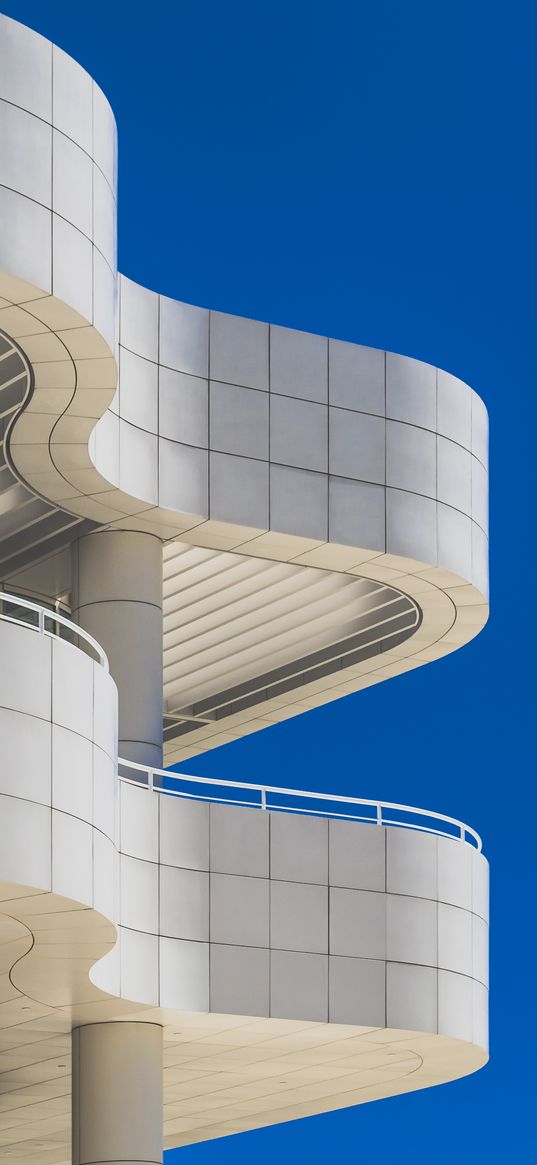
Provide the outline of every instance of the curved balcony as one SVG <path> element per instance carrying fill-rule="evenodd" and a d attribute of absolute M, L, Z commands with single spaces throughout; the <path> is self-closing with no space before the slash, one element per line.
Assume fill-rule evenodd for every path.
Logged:
<path fill-rule="evenodd" d="M 486 1061 L 488 869 L 476 831 L 458 820 L 411 807 L 187 776 L 120 761 L 117 769 L 116 691 L 102 651 L 90 636 L 82 641 L 96 659 L 58 634 L 79 638 L 81 628 L 32 601 L 3 594 L 0 604 L 0 646 L 5 665 L 0 693 L 0 718 L 6 762 L 1 773 L 0 929 L 11 974 L 11 994 L 1 1010 L 0 1023 L 20 1023 L 31 1056 L 35 1039 L 52 1048 L 49 1079 L 68 1089 L 69 1029 L 75 1023 L 132 1017 L 164 1023 L 164 1143 L 170 1147 L 427 1086 L 473 1071 Z M 177 1108 L 189 1101 L 173 1077 L 173 1065 L 187 1061 L 192 1069 L 207 1068 L 207 1043 L 215 1045 L 195 1118 L 180 1119 Z M 37 1119 L 28 1159 L 38 1160 L 47 1135 Z M 229 1099 L 216 1114 L 210 1096 L 229 1084 Z M 272 1058 L 287 1080 L 271 1094 Z M 11 1086 L 9 1054 L 0 1052 L 0 1072 Z M 252 1083 L 259 1083 L 272 1103 L 252 1100 Z M 262 1046 L 254 1067 L 246 1049 Z M 68 1118 L 54 1136 L 68 1139 Z M 19 1094 L 16 1081 L 8 1096 L 16 1106 Z M 41 1022 L 52 1034 L 44 1039 Z"/>

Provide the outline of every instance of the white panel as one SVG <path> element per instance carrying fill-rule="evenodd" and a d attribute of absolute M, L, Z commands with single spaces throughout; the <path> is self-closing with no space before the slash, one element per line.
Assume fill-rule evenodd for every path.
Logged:
<path fill-rule="evenodd" d="M 54 44 L 53 49 L 53 125 L 80 145 L 88 154 L 92 153 L 93 139 L 92 78 L 77 63 Z"/>
<path fill-rule="evenodd" d="M 474 456 L 471 459 L 472 464 L 471 468 L 472 486 L 471 490 L 472 496 L 472 519 L 486 532 L 488 532 L 489 508 L 489 482 L 487 472 L 478 460 Z"/>
<path fill-rule="evenodd" d="M 208 454 L 206 450 L 161 439 L 159 443 L 159 505 L 201 518 L 207 516 L 208 493 Z"/>
<path fill-rule="evenodd" d="M 158 328 L 159 296 L 121 275 L 120 282 L 120 344 L 148 359 L 156 362 L 158 358 Z"/>
<path fill-rule="evenodd" d="M 86 905 L 91 906 L 93 901 L 93 871 L 92 826 L 63 812 L 52 811 L 52 891 Z"/>
<path fill-rule="evenodd" d="M 489 864 L 485 857 L 481 854 L 476 852 L 472 854 L 472 911 L 488 922 L 489 914 Z"/>
<path fill-rule="evenodd" d="M 266 393 L 232 384 L 219 383 L 213 379 L 210 385 L 210 445 L 213 450 L 267 460 L 269 452 L 269 399 Z"/>
<path fill-rule="evenodd" d="M 92 191 L 92 162 L 88 155 L 69 138 L 54 130 L 53 141 L 53 210 L 74 225 L 88 237 L 92 238 L 93 228 Z"/>
<path fill-rule="evenodd" d="M 158 936 L 121 928 L 121 994 L 123 998 L 156 1006 L 158 1002 L 159 991 L 158 972 Z"/>
<path fill-rule="evenodd" d="M 327 884 L 328 879 L 328 823 L 327 819 L 275 812 L 270 815 L 270 877 L 284 881 Z"/>
<path fill-rule="evenodd" d="M 72 730 L 91 740 L 93 733 L 93 676 L 94 666 L 92 660 L 76 647 L 55 637 L 52 641 L 52 691 L 53 695 L 52 710 L 54 722 Z"/>
<path fill-rule="evenodd" d="M 150 861 L 158 862 L 158 808 L 159 796 L 150 792 L 146 787 L 138 788 L 120 781 L 120 848 L 122 852 Z"/>
<path fill-rule="evenodd" d="M 332 409 L 330 413 L 329 428 L 329 471 L 337 476 L 380 484 L 384 483 L 386 466 L 385 423 L 383 418 L 340 409 Z"/>
<path fill-rule="evenodd" d="M 328 536 L 328 477 L 324 474 L 284 466 L 270 465 L 270 530 L 326 541 Z"/>
<path fill-rule="evenodd" d="M 386 1022 L 385 1013 L 385 965 L 384 961 L 330 956 L 329 961 L 329 1022 L 334 1023 L 344 1023 L 362 1026 L 384 1027 Z"/>
<path fill-rule="evenodd" d="M 328 890 L 326 886 L 274 881 L 271 877 L 270 888 L 270 944 L 272 948 L 319 953 L 328 953 Z M 341 894 L 361 893 L 350 891 L 340 891 Z M 334 949 L 334 953 L 353 953 Z M 254 945 L 265 945 L 258 940 Z M 259 908 L 260 922 L 262 918 L 262 912 Z M 211 908 L 211 931 L 213 913 Z M 262 886 L 265 884 L 252 878 Z"/>
<path fill-rule="evenodd" d="M 472 980 L 462 975 L 443 970 L 438 970 L 438 1034 L 444 1035 L 471 1042 L 473 1038 L 473 997 L 474 985 Z"/>
<path fill-rule="evenodd" d="M 207 943 L 192 942 L 169 938 L 160 938 L 160 1007 L 175 1008 L 186 1011 L 209 1011 L 209 947 Z"/>
<path fill-rule="evenodd" d="M 328 398 L 328 342 L 325 337 L 272 325 L 270 337 L 270 364 L 271 391 L 322 403 L 326 403 Z"/>
<path fill-rule="evenodd" d="M 489 426 L 488 413 L 484 403 L 478 395 L 472 390 L 472 452 L 482 463 L 487 469 L 488 465 L 488 456 Z"/>
<path fill-rule="evenodd" d="M 367 890 L 385 891 L 385 841 L 387 831 L 374 825 L 360 824 L 332 819 L 328 821 L 329 831 L 329 885 Z"/>
<path fill-rule="evenodd" d="M 436 369 L 432 366 L 411 358 L 391 353 L 386 353 L 386 415 L 391 418 L 432 430 L 436 430 Z"/>
<path fill-rule="evenodd" d="M 270 999 L 271 1015 L 278 1018 L 300 1019 L 324 1023 L 328 1022 L 328 959 L 326 955 L 280 951 L 274 951 L 271 955 L 271 995 Z"/>
<path fill-rule="evenodd" d="M 51 174 L 52 152 L 51 130 L 49 125 L 16 106 L 0 101 L 0 181 L 3 186 L 9 187 L 49 207 L 51 203 Z"/>
<path fill-rule="evenodd" d="M 51 280 L 51 212 L 37 203 L 4 187 L 0 187 L 0 220 L 4 225 L 0 240 L 0 268 L 6 272 L 37 286 L 45 292 L 50 293 L 52 289 Z"/>
<path fill-rule="evenodd" d="M 391 961 L 422 964 L 433 966 L 437 965 L 437 903 L 429 900 L 390 894 L 387 898 L 387 958 Z"/>
<path fill-rule="evenodd" d="M 409 557 L 435 565 L 437 561 L 437 528 L 436 503 L 432 499 L 389 487 L 386 491 L 386 549 L 387 553 Z"/>
<path fill-rule="evenodd" d="M 463 845 L 458 842 L 443 838 L 437 838 L 438 852 L 438 901 L 449 903 L 467 910 L 472 910 L 472 851 L 468 845 Z"/>
<path fill-rule="evenodd" d="M 0 645 L 3 665 L 0 669 L 0 706 L 10 708 L 49 720 L 51 716 L 51 639 L 40 634 L 36 631 L 0 621 Z"/>
<path fill-rule="evenodd" d="M 472 421 L 472 393 L 468 386 L 458 379 L 438 368 L 437 378 L 438 400 L 438 432 L 444 436 L 461 445 L 466 449 L 471 449 Z"/>
<path fill-rule="evenodd" d="M 99 748 L 93 747 L 93 822 L 95 827 L 110 838 L 115 840 L 116 796 L 116 768 L 113 760 Z"/>
<path fill-rule="evenodd" d="M 114 350 L 115 341 L 117 288 L 116 279 L 102 255 L 97 249 L 93 247 L 94 308 L 93 322 L 95 327 L 107 342 L 111 350 Z"/>
<path fill-rule="evenodd" d="M 436 438 L 433 433 L 415 426 L 388 420 L 386 424 L 386 483 L 391 486 L 432 497 L 436 497 Z"/>
<path fill-rule="evenodd" d="M 330 954 L 373 959 L 384 959 L 386 955 L 386 895 L 381 893 L 341 888 L 330 888 Z"/>
<path fill-rule="evenodd" d="M 47 721 L 15 711 L 0 707 L 0 737 L 2 752 L 0 775 L 0 789 L 2 793 L 50 805 L 51 791 L 51 726 Z"/>
<path fill-rule="evenodd" d="M 115 120 L 110 105 L 102 91 L 93 83 L 93 158 L 107 179 L 112 189 L 115 189 L 116 183 L 117 153 L 117 137 Z"/>
<path fill-rule="evenodd" d="M 160 910 L 159 933 L 166 936 L 199 941 L 209 941 L 209 873 L 194 870 L 182 869 L 161 865 L 159 869 L 160 880 L 159 899 Z"/>
<path fill-rule="evenodd" d="M 160 813 L 160 863 L 197 870 L 209 870 L 209 804 L 176 797 L 161 795 L 157 799 L 159 803 Z"/>
<path fill-rule="evenodd" d="M 474 981 L 472 985 L 473 1036 L 473 1042 L 487 1051 L 489 1044 L 488 1017 L 488 990 L 480 983 Z"/>
<path fill-rule="evenodd" d="M 472 458 L 469 452 L 453 442 L 438 436 L 437 446 L 438 470 L 438 489 L 437 496 L 440 501 L 469 515 L 471 511 Z"/>
<path fill-rule="evenodd" d="M 208 376 L 208 353 L 209 311 L 161 296 L 160 301 L 160 349 L 159 362 L 169 368 L 203 377 Z"/>
<path fill-rule="evenodd" d="M 387 1004 L 386 1025 L 391 1028 L 431 1032 L 435 1034 L 437 1027 L 437 968 L 398 963 L 388 963 L 386 967 L 386 992 Z"/>
<path fill-rule="evenodd" d="M 480 527 L 472 523 L 471 533 L 472 545 L 472 566 L 471 581 L 476 588 L 478 588 L 485 598 L 488 599 L 488 564 L 489 550 L 487 537 Z"/>
<path fill-rule="evenodd" d="M 466 910 L 440 902 L 438 906 L 438 966 L 468 976 L 472 976 L 472 915 Z"/>
<path fill-rule="evenodd" d="M 239 317 L 216 312 L 210 312 L 210 363 L 211 377 L 215 380 L 267 391 L 269 386 L 269 328 L 267 324 Z"/>
<path fill-rule="evenodd" d="M 382 486 L 364 483 L 348 479 L 330 478 L 329 485 L 329 539 L 337 543 L 384 552 L 385 547 L 385 491 Z"/>
<path fill-rule="evenodd" d="M 120 488 L 133 497 L 156 505 L 158 504 L 158 450 L 157 437 L 124 422 L 120 423 Z"/>
<path fill-rule="evenodd" d="M 159 432 L 161 437 L 191 445 L 206 448 L 208 443 L 208 382 L 200 377 L 188 375 L 159 366 Z"/>
<path fill-rule="evenodd" d="M 122 926 L 155 934 L 158 934 L 158 866 L 153 863 L 121 855 L 120 860 L 120 919 Z"/>
<path fill-rule="evenodd" d="M 383 416 L 385 411 L 385 355 L 384 351 L 350 343 L 329 339 L 329 404 Z"/>
<path fill-rule="evenodd" d="M 121 418 L 151 433 L 156 433 L 158 429 L 158 365 L 132 353 L 128 349 L 120 348 L 120 410 Z"/>
<path fill-rule="evenodd" d="M 118 416 L 110 411 L 106 411 L 93 431 L 89 447 L 91 457 L 99 472 L 112 484 L 119 485 L 119 449 L 120 421 Z"/>
<path fill-rule="evenodd" d="M 210 840 L 211 870 L 219 872 L 261 877 L 269 877 L 269 814 L 253 808 L 210 804 Z"/>
<path fill-rule="evenodd" d="M 10 796 L 0 796 L 0 862 L 1 880 L 34 887 L 43 890 L 51 890 L 51 810 L 47 807 Z"/>
<path fill-rule="evenodd" d="M 52 112 L 52 43 L 29 28 L 0 13 L 0 97 L 37 115 L 46 121 L 50 121 Z"/>
<path fill-rule="evenodd" d="M 118 708 L 117 689 L 112 677 L 99 665 L 94 664 L 94 720 L 93 737 L 95 744 L 105 751 L 114 761 L 117 756 L 117 712 Z"/>
<path fill-rule="evenodd" d="M 53 215 L 53 292 L 56 297 L 64 301 L 91 323 L 93 316 L 93 278 L 92 245 L 88 238 L 59 216 Z"/>
<path fill-rule="evenodd" d="M 268 528 L 269 516 L 269 464 L 243 457 L 237 457 L 226 454 L 210 453 L 210 517 L 213 519 L 238 523 L 264 530 Z"/>
<path fill-rule="evenodd" d="M 99 168 L 94 166 L 93 171 L 93 233 L 95 246 L 101 251 L 111 268 L 116 269 L 116 203 L 109 185 Z"/>
<path fill-rule="evenodd" d="M 397 828 L 388 828 L 386 841 L 387 845 L 387 890 L 392 893 L 436 899 L 437 895 L 437 838 L 429 834 Z"/>
<path fill-rule="evenodd" d="M 470 580 L 472 576 L 472 526 L 470 518 L 456 510 L 438 502 L 438 566 Z"/>
<path fill-rule="evenodd" d="M 54 724 L 52 728 L 52 803 L 54 808 L 73 815 L 91 823 L 93 808 L 93 747 L 91 741 L 73 732 Z"/>
<path fill-rule="evenodd" d="M 269 1014 L 269 951 L 264 949 L 226 945 L 210 944 L 210 1011 L 243 1015 L 254 1015 L 265 1016 Z"/>
<path fill-rule="evenodd" d="M 273 396 L 271 400 L 270 431 L 270 445 L 271 461 L 292 466 L 326 472 L 328 465 L 328 410 L 325 406 L 307 401 L 297 400 L 282 396 Z"/>
<path fill-rule="evenodd" d="M 480 981 L 484 986 L 488 987 L 489 979 L 488 969 L 489 953 L 489 931 L 488 926 L 482 919 L 474 915 L 472 917 L 472 977 Z"/>
<path fill-rule="evenodd" d="M 112 921 L 116 921 L 118 913 L 118 904 L 116 898 L 116 892 L 117 853 L 113 842 L 97 831 L 93 833 L 93 842 L 94 866 L 93 871 L 93 900 L 94 909 Z"/>

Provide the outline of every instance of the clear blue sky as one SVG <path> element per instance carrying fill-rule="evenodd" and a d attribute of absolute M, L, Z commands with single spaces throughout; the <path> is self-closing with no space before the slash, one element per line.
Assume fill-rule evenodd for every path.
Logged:
<path fill-rule="evenodd" d="M 154 289 L 200 304 L 394 350 L 437 363 L 470 383 L 484 397 L 491 415 L 492 618 L 486 631 L 468 647 L 443 660 L 198 760 L 197 772 L 334 789 L 430 806 L 466 819 L 482 833 L 492 868 L 492 930 L 491 1063 L 482 1073 L 451 1085 L 179 1151 L 166 1158 L 194 1165 L 267 1160 L 325 1162 L 330 1157 L 446 1163 L 529 1159 L 534 1120 L 535 876 L 534 724 L 534 574 L 527 568 L 535 536 L 535 464 L 536 164 L 535 143 L 537 10 L 532 0 L 269 0 L 154 0 L 148 3 L 0 0 L 1 9 L 50 37 L 83 64 L 104 88 L 116 113 L 120 138 L 120 267 L 126 274 Z"/>

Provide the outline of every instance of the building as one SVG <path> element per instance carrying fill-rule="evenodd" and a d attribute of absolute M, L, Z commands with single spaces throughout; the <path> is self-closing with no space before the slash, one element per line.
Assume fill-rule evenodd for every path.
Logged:
<path fill-rule="evenodd" d="M 79 1165 L 160 1161 L 163 1149 L 442 1083 L 480 1068 L 487 1056 L 488 869 L 477 833 L 460 822 L 420 809 L 165 774 L 166 766 L 443 656 L 477 635 L 487 618 L 487 413 L 476 393 L 451 375 L 413 359 L 193 307 L 155 294 L 118 275 L 116 268 L 116 129 L 110 106 L 90 76 L 61 50 L 13 20 L 0 16 L 0 392 L 2 431 L 0 482 L 0 866 L 2 966 L 0 1009 L 0 1143 L 4 1156 L 23 1165 L 70 1162 Z"/>

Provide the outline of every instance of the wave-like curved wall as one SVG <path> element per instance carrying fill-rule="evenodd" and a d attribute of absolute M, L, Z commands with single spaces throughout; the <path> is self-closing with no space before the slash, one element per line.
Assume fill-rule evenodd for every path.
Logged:
<path fill-rule="evenodd" d="M 0 940 L 4 970 L 0 1025 L 7 1037 L 0 1049 L 0 1073 L 6 1088 L 3 1116 L 16 1114 L 38 1053 L 42 1088 L 36 1113 L 27 1112 L 27 1161 L 46 1160 L 53 1106 L 46 1099 L 70 1094 L 69 1041 L 72 1026 L 128 1018 L 164 1025 L 164 1131 L 168 1147 L 427 1086 L 473 1071 L 487 1059 L 488 864 L 473 845 L 421 832 L 184 799 L 119 781 L 117 774 L 117 692 L 108 672 L 71 643 L 0 618 L 0 648 L 4 665 L 0 687 L 0 723 L 4 754 L 0 778 Z M 200 1082 L 195 1108 L 188 1116 L 191 1090 L 178 1082 L 173 1069 L 183 1062 Z M 64 1161 L 70 1122 L 65 1113 L 55 1122 L 56 1162 Z M 25 1051 L 14 1075 L 9 1033 L 16 1023 Z M 272 1096 L 274 1075 L 285 1065 L 286 1089 Z M 224 1090 L 222 1110 L 214 1113 L 214 1090 Z"/>

